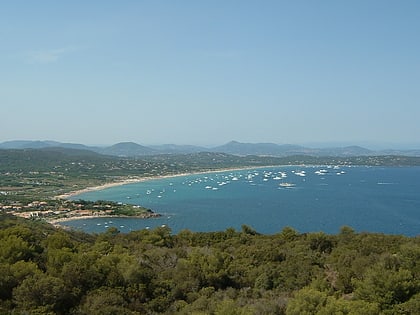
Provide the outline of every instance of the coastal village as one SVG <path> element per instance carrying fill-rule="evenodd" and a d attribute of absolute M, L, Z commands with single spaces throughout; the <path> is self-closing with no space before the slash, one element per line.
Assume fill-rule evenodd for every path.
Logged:
<path fill-rule="evenodd" d="M 0 210 L 5 213 L 28 219 L 42 219 L 51 223 L 82 218 L 117 216 L 132 216 L 146 218 L 161 216 L 150 210 L 137 205 L 131 205 L 106 201 L 97 201 L 93 202 L 82 200 L 75 201 L 60 199 L 53 199 L 55 200 L 41 201 L 37 200 L 29 202 L 16 201 L 12 203 L 0 203 Z"/>

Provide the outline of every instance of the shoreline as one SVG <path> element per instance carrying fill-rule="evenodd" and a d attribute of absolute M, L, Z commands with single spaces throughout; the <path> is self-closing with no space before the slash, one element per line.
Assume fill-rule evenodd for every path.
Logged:
<path fill-rule="evenodd" d="M 178 174 L 171 174 L 155 176 L 141 177 L 133 177 L 114 182 L 107 183 L 100 185 L 88 187 L 63 194 L 53 197 L 56 199 L 68 199 L 87 192 L 98 191 L 110 188 L 115 187 L 149 181 L 195 175 L 226 172 L 257 169 L 264 168 L 275 167 L 278 165 L 268 165 L 264 166 L 228 168 L 213 170 L 180 173 Z M 107 214 L 103 215 L 78 215 L 53 219 L 45 219 L 46 222 L 58 228 L 66 227 L 60 223 L 86 219 L 105 218 L 127 218 L 148 219 L 157 218 L 162 216 L 160 213 L 152 212 L 141 215 L 134 216 L 120 215 L 111 215 Z"/>
<path fill-rule="evenodd" d="M 57 199 L 67 199 L 78 196 L 78 195 L 94 191 L 98 191 L 114 187 L 154 180 L 173 178 L 194 175 L 195 175 L 224 172 L 233 171 L 237 171 L 254 169 L 274 167 L 278 165 L 269 165 L 265 166 L 247 167 L 235 168 L 231 168 L 215 170 L 203 171 L 174 174 L 144 177 L 134 178 L 129 178 L 119 181 L 88 187 L 78 190 L 73 191 L 59 195 L 58 195 L 53 198 Z"/>
<path fill-rule="evenodd" d="M 63 227 L 60 223 L 79 220 L 87 219 L 104 218 L 130 218 L 145 219 L 156 218 L 161 217 L 161 214 L 156 213 L 152 212 L 153 213 L 146 213 L 143 215 L 130 216 L 126 215 L 82 215 L 69 217 L 65 217 L 53 219 L 45 219 L 46 222 L 57 227 Z"/>

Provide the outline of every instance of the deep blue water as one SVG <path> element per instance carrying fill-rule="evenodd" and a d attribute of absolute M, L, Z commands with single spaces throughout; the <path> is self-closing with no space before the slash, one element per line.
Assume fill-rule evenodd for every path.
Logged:
<path fill-rule="evenodd" d="M 164 215 L 160 218 L 153 219 L 119 218 L 101 218 L 70 221 L 63 224 L 90 232 L 104 232 L 107 227 L 114 226 L 123 232 L 166 225 L 175 233 L 183 229 L 195 231 L 218 231 L 231 227 L 240 230 L 242 224 L 247 224 L 261 233 L 271 234 L 279 232 L 286 226 L 290 226 L 300 232 L 308 232 L 323 231 L 327 233 L 338 233 L 341 226 L 348 225 L 358 231 L 379 232 L 412 236 L 420 235 L 420 167 L 308 167 L 289 166 L 218 173 L 203 174 L 155 180 L 115 187 L 100 191 L 95 191 L 79 195 L 72 199 L 101 200 L 110 200 L 141 205 Z M 290 187 L 281 187 L 280 183 L 292 184 Z"/>

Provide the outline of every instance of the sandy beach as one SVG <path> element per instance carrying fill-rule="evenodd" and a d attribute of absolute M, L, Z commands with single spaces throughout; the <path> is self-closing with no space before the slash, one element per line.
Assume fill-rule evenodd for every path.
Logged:
<path fill-rule="evenodd" d="M 269 166 L 258 166 L 256 167 L 230 168 L 225 169 L 211 170 L 196 172 L 188 172 L 184 173 L 163 175 L 159 176 L 139 177 L 132 177 L 118 181 L 104 184 L 96 186 L 89 187 L 82 189 L 69 192 L 61 195 L 55 196 L 55 198 L 60 199 L 67 199 L 88 192 L 101 190 L 113 187 L 142 182 L 153 180 L 186 176 L 204 174 L 235 171 L 264 168 Z M 59 228 L 63 228 L 60 223 L 77 220 L 83 219 L 100 218 L 105 218 L 128 217 L 133 218 L 133 216 L 100 214 L 102 215 L 96 214 L 98 215 L 77 215 L 52 219 L 46 219 L 47 222 Z M 134 217 L 144 219 L 160 217 L 160 213 L 148 212 L 141 215 Z"/>
<path fill-rule="evenodd" d="M 233 168 L 221 169 L 196 172 L 191 172 L 175 174 L 145 177 L 134 177 L 128 178 L 123 180 L 85 188 L 83 189 L 73 191 L 59 195 L 54 197 L 57 199 L 67 199 L 85 193 L 93 191 L 103 190 L 108 188 L 130 184 L 152 180 L 156 180 L 160 179 L 180 177 L 184 176 L 214 173 L 233 171 L 238 171 L 243 170 L 264 168 L 273 166 L 257 166 L 253 167 L 249 166 L 251 167 Z"/>
<path fill-rule="evenodd" d="M 106 183 L 101 185 L 89 187 L 78 190 L 73 191 L 63 194 L 54 197 L 57 199 L 67 199 L 78 195 L 84 193 L 88 192 L 101 190 L 113 187 L 129 184 L 145 181 L 153 179 L 152 177 L 148 178 L 135 178 L 125 179 L 121 181 L 112 182 L 110 183 Z"/>
<path fill-rule="evenodd" d="M 57 227 L 62 227 L 61 223 L 71 221 L 84 219 L 103 218 L 137 218 L 141 219 L 156 218 L 161 216 L 160 214 L 152 212 L 148 212 L 141 215 L 134 216 L 120 215 L 80 215 L 51 219 L 46 219 L 47 222 Z"/>

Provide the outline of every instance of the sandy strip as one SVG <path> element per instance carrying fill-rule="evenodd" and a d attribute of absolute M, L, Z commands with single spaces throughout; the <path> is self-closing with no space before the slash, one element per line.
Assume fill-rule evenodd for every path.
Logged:
<path fill-rule="evenodd" d="M 47 222 L 51 224 L 56 226 L 56 225 L 60 226 L 59 223 L 77 220 L 87 219 L 102 218 L 135 218 L 144 219 L 153 218 L 157 218 L 161 216 L 160 214 L 152 213 L 146 213 L 143 215 L 132 216 L 122 215 L 83 215 L 66 217 L 51 219 L 45 219 Z"/>
<path fill-rule="evenodd" d="M 102 184 L 97 186 L 89 187 L 82 189 L 70 192 L 56 196 L 53 198 L 60 199 L 66 199 L 88 192 L 101 190 L 109 188 L 128 184 L 140 182 L 152 179 L 153 178 L 139 178 L 137 179 L 127 179 L 120 181 Z"/>
<path fill-rule="evenodd" d="M 47 222 L 53 225 L 56 225 L 60 223 L 65 222 L 76 220 L 85 219 L 101 218 L 105 218 L 118 217 L 109 215 L 105 216 L 87 215 L 85 216 L 77 216 L 61 218 L 53 219 L 46 219 Z"/>
<path fill-rule="evenodd" d="M 274 167 L 279 165 L 271 165 L 266 166 L 253 166 L 238 168 L 232 168 L 213 170 L 194 172 L 183 173 L 166 175 L 155 176 L 145 177 L 131 178 L 115 182 L 108 183 L 96 186 L 86 188 L 55 196 L 56 199 L 67 199 L 87 192 L 103 190 L 108 188 L 130 184 L 159 179 L 172 178 L 186 176 L 195 175 L 224 172 L 235 171 L 247 170 L 265 168 Z"/>

